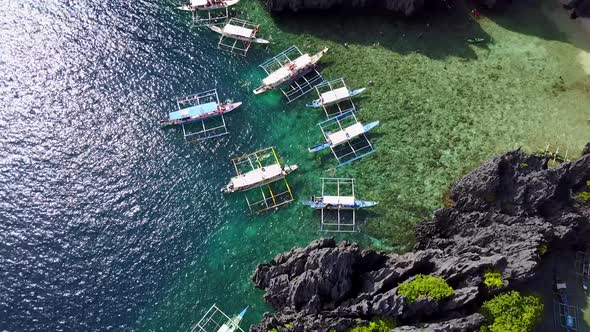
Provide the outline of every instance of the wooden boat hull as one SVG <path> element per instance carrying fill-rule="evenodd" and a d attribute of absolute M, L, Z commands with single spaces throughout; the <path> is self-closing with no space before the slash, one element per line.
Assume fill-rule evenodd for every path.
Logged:
<path fill-rule="evenodd" d="M 166 119 L 160 120 L 160 126 L 163 127 L 178 125 L 183 125 L 205 120 L 205 119 L 223 115 L 232 111 L 236 109 L 241 106 L 242 102 L 238 102 L 234 103 L 226 104 L 221 104 L 215 111 L 208 113 L 202 114 L 196 117 L 190 117 L 182 119 L 176 120 L 172 120 Z"/>
<path fill-rule="evenodd" d="M 320 151 L 327 148 L 334 147 L 331 142 L 326 142 L 313 146 L 307 150 L 311 153 L 315 152 Z M 369 132 L 372 129 L 378 125 L 379 125 L 379 121 L 374 121 L 372 122 L 367 124 L 363 126 L 364 132 L 365 133 Z"/>
<path fill-rule="evenodd" d="M 366 208 L 374 206 L 378 204 L 378 203 L 374 201 L 356 200 L 354 205 L 344 205 L 346 204 L 338 205 L 334 205 L 312 200 L 308 200 L 301 202 L 305 205 L 309 206 L 314 209 L 351 209 L 349 210 L 355 209 Z"/>
<path fill-rule="evenodd" d="M 209 4 L 201 6 L 194 6 L 190 4 L 188 4 L 181 6 L 177 7 L 178 10 L 189 11 L 193 12 L 196 11 L 207 11 L 226 8 L 236 4 L 241 0 L 228 0 L 226 1 L 225 1 L 221 4 L 215 4 L 209 5 Z"/>
<path fill-rule="evenodd" d="M 337 103 L 341 101 L 346 99 L 351 98 L 365 91 L 367 89 L 365 88 L 362 88 L 350 91 L 349 96 L 338 100 L 333 101 L 329 103 L 322 103 L 320 98 L 313 101 L 310 103 L 306 104 L 306 107 L 315 108 L 319 108 L 323 106 L 329 106 Z"/>
<path fill-rule="evenodd" d="M 256 188 L 261 186 L 266 185 L 284 178 L 291 173 L 300 167 L 296 164 L 294 165 L 288 165 L 283 168 L 283 172 L 279 175 L 254 184 L 249 185 L 236 188 L 232 185 L 231 181 L 225 186 L 220 190 L 224 193 L 228 193 L 241 192 Z"/>
<path fill-rule="evenodd" d="M 248 38 L 241 36 L 232 34 L 224 33 L 223 28 L 222 28 L 218 26 L 212 26 L 214 25 L 208 27 L 215 32 L 226 37 L 227 37 L 240 40 L 246 42 L 261 44 L 268 44 L 271 42 L 270 41 L 260 38 Z"/>
<path fill-rule="evenodd" d="M 260 94 L 267 91 L 277 88 L 282 85 L 286 83 L 290 82 L 304 75 L 310 71 L 316 66 L 319 61 L 327 52 L 329 48 L 324 48 L 323 50 L 313 55 L 309 64 L 306 66 L 295 71 L 292 71 L 290 75 L 271 85 L 263 85 L 253 90 L 253 94 Z M 291 63 L 284 65 L 284 67 L 291 65 Z"/>

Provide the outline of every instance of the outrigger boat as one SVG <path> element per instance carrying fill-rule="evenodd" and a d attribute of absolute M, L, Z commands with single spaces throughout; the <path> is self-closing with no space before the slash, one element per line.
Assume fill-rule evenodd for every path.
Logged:
<path fill-rule="evenodd" d="M 249 307 L 246 307 L 236 316 L 232 318 L 222 325 L 217 331 L 218 332 L 233 332 L 239 329 L 239 324 L 243 318 L 248 308 Z"/>
<path fill-rule="evenodd" d="M 269 44 L 270 41 L 260 38 L 256 38 L 257 29 L 251 29 L 234 25 L 228 24 L 222 28 L 218 26 L 209 26 L 210 29 L 219 34 L 223 36 L 243 41 L 248 43 Z"/>
<path fill-rule="evenodd" d="M 265 78 L 262 81 L 262 85 L 253 91 L 254 94 L 259 94 L 276 88 L 305 74 L 314 68 L 319 61 L 327 52 L 329 48 L 325 48 L 311 57 L 308 53 L 303 54 L 294 60 L 287 63 L 280 68 L 271 73 Z"/>
<path fill-rule="evenodd" d="M 325 134 L 327 141 L 314 146 L 308 149 L 311 153 L 319 151 L 328 148 L 332 148 L 336 146 L 349 141 L 357 137 L 366 133 L 378 125 L 379 125 L 379 121 L 374 121 L 363 126 L 360 122 L 358 122 L 337 132 L 330 133 L 326 132 Z"/>
<path fill-rule="evenodd" d="M 183 125 L 213 117 L 222 115 L 231 112 L 240 106 L 242 102 L 219 104 L 214 101 L 206 103 L 195 105 L 172 112 L 169 113 L 168 119 L 160 120 L 160 125 L 163 127 L 175 125 Z"/>
<path fill-rule="evenodd" d="M 231 317 L 226 314 L 214 304 L 205 314 L 190 330 L 192 332 L 245 332 L 239 325 L 243 319 L 249 307 L 244 308 L 238 315 Z"/>
<path fill-rule="evenodd" d="M 339 102 L 355 96 L 365 91 L 367 88 L 362 88 L 350 91 L 347 87 L 342 87 L 337 89 L 325 92 L 321 94 L 320 98 L 315 100 L 310 103 L 306 104 L 306 107 L 319 108 L 323 106 L 327 106 L 335 104 Z"/>
<path fill-rule="evenodd" d="M 321 196 L 312 196 L 311 200 L 302 201 L 303 204 L 321 212 L 321 222 L 320 231 L 333 232 L 353 232 L 357 231 L 356 216 L 356 210 L 371 207 L 379 204 L 373 201 L 357 200 L 355 194 L 355 180 L 352 178 L 321 178 L 322 183 Z"/>
<path fill-rule="evenodd" d="M 190 4 L 186 4 L 182 6 L 177 7 L 177 9 L 181 10 L 194 12 L 198 10 L 201 11 L 207 11 L 226 8 L 236 4 L 241 0 L 190 0 Z"/>
<path fill-rule="evenodd" d="M 324 196 L 320 197 L 312 197 L 312 200 L 303 201 L 303 204 L 311 207 L 314 209 L 357 209 L 371 207 L 377 205 L 378 203 L 374 201 L 356 200 L 354 196 Z"/>
<path fill-rule="evenodd" d="M 283 178 L 298 168 L 298 164 L 281 166 L 281 165 L 277 163 L 271 165 L 259 168 L 256 168 L 250 171 L 231 178 L 229 183 L 222 189 L 222 192 L 229 193 L 244 191 L 277 181 Z"/>

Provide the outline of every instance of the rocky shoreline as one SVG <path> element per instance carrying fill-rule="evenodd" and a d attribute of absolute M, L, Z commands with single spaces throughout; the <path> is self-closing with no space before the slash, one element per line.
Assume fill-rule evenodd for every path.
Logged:
<path fill-rule="evenodd" d="M 280 331 L 343 331 L 378 317 L 396 318 L 399 326 L 393 331 L 475 331 L 486 321 L 478 312 L 481 303 L 498 293 L 531 279 L 537 272 L 544 250 L 548 248 L 557 250 L 585 244 L 590 237 L 590 202 L 579 199 L 577 194 L 588 189 L 587 181 L 590 181 L 590 143 L 579 160 L 564 163 L 554 168 L 548 168 L 548 157 L 530 155 L 520 151 L 509 152 L 486 163 L 456 183 L 450 193 L 451 206 L 436 211 L 434 219 L 417 225 L 417 243 L 414 252 L 401 255 L 362 250 L 355 244 L 344 242 L 337 244 L 334 239 L 319 239 L 304 248 L 295 248 L 274 258 L 270 263 L 259 265 L 252 278 L 254 285 L 265 291 L 265 301 L 275 309 L 276 313 L 267 313 L 258 325 L 251 327 L 249 331 L 267 331 L 273 329 Z M 399 284 L 419 274 L 430 274 L 444 278 L 455 291 L 451 297 L 438 301 L 422 298 L 410 303 L 397 292 Z M 491 291 L 483 285 L 483 274 L 491 270 L 501 272 L 504 286 Z"/>
<path fill-rule="evenodd" d="M 442 4 L 448 7 L 452 7 L 452 0 L 439 0 L 435 1 L 431 0 L 263 0 L 267 9 L 272 12 L 281 12 L 290 11 L 294 12 L 306 10 L 325 10 L 338 8 L 359 9 L 384 9 L 388 11 L 400 13 L 406 16 L 412 16 L 422 11 L 429 6 L 437 6 Z M 573 10 L 572 18 L 579 16 L 590 16 L 590 0 L 564 0 L 563 4 L 565 8 Z M 494 8 L 504 4 L 509 4 L 511 0 L 477 0 L 477 3 L 487 8 Z"/>

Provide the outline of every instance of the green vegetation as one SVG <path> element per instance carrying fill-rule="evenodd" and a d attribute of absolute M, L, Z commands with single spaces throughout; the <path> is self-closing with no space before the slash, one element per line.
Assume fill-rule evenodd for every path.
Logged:
<path fill-rule="evenodd" d="M 349 332 L 388 332 L 392 330 L 397 325 L 395 320 L 391 319 L 376 319 L 371 321 L 370 321 L 368 325 L 357 326 L 349 330 Z"/>
<path fill-rule="evenodd" d="M 403 282 L 398 289 L 398 293 L 406 298 L 411 303 L 422 297 L 426 297 L 437 300 L 453 295 L 453 290 L 443 278 L 437 276 L 423 275 L 418 275 L 412 280 Z"/>
<path fill-rule="evenodd" d="M 288 329 L 293 327 L 295 325 L 292 323 L 287 323 L 283 326 L 286 328 L 288 328 Z M 277 328 L 274 328 L 267 331 L 268 332 L 278 332 Z"/>
<path fill-rule="evenodd" d="M 588 191 L 583 191 L 579 193 L 578 192 L 577 197 L 580 199 L 584 201 L 590 201 L 590 192 Z M 590 189 L 590 180 L 586 181 L 586 186 L 589 191 Z"/>
<path fill-rule="evenodd" d="M 541 8 L 513 4 L 510 12 L 476 21 L 471 18 L 470 9 L 458 5 L 449 15 L 418 17 L 410 21 L 393 19 L 387 15 L 367 15 L 333 16 L 307 14 L 270 17 L 260 1 L 243 1 L 232 8 L 242 16 L 261 24 L 260 38 L 273 37 L 268 51 L 254 50 L 261 60 L 296 44 L 302 51 L 313 53 L 329 46 L 329 52 L 321 61 L 324 78 L 345 77 L 348 87 L 367 87 L 361 98 L 355 100 L 355 105 L 364 111 L 357 113 L 361 122 L 380 120 L 380 125 L 369 135 L 378 150 L 376 154 L 348 168 L 338 168 L 338 176 L 358 177 L 358 191 L 380 202 L 365 230 L 369 239 L 377 239 L 370 244 L 402 251 L 412 249 L 414 224 L 432 216 L 432 212 L 442 206 L 441 197 L 453 182 L 494 155 L 522 146 L 528 152 L 552 142 L 576 155 L 588 140 L 587 111 L 590 107 L 585 88 L 589 80 L 577 61 L 579 49 L 571 44 L 550 19 L 541 12 Z M 304 150 L 321 138 L 321 133 L 312 127 L 323 118 L 321 112 L 307 112 L 305 117 L 298 116 L 297 102 L 288 107 L 293 113 L 282 115 L 273 114 L 280 122 L 296 125 L 291 131 L 305 133 L 306 139 L 277 130 L 268 139 L 272 142 L 281 142 L 277 148 L 282 151 Z M 309 170 L 327 170 L 336 164 L 320 154 L 298 156 L 290 151 L 290 159 L 301 160 Z M 279 93 L 273 92 L 252 101 L 276 100 L 276 104 L 260 104 L 261 109 L 272 108 L 285 104 Z M 262 76 L 260 69 L 251 65 L 247 76 L 240 79 L 251 82 L 248 93 Z M 566 90 L 554 95 L 548 92 L 561 75 L 566 82 Z M 519 31 L 522 23 L 537 33 L 551 35 L 548 39 Z M 473 46 L 464 41 L 475 36 L 483 38 L 487 41 Z M 302 175 L 300 183 L 307 183 L 319 176 L 310 172 L 309 176 Z M 547 131 L 548 126 L 562 134 L 557 141 L 555 135 Z M 305 192 L 313 192 L 315 188 L 304 186 Z M 352 25 L 359 29 L 346 29 Z M 490 204 L 495 197 L 488 197 Z M 514 82 L 520 82 L 515 89 Z"/>
<path fill-rule="evenodd" d="M 537 249 L 537 253 L 541 256 L 542 256 L 547 252 L 548 248 L 546 244 L 544 244 L 540 245 Z"/>
<path fill-rule="evenodd" d="M 520 166 L 521 168 L 525 168 L 529 166 L 528 163 L 521 163 Z"/>
<path fill-rule="evenodd" d="M 579 199 L 583 200 L 584 201 L 589 201 L 590 199 L 590 192 L 584 191 L 582 192 L 581 192 L 577 195 Z"/>
<path fill-rule="evenodd" d="M 519 292 L 511 291 L 510 292 L 499 295 L 483 304 L 482 309 L 482 313 L 489 324 L 481 327 L 480 332 L 527 332 L 532 331 L 535 324 L 540 320 L 543 309 L 543 304 L 541 298 L 535 295 L 527 296 L 522 296 Z"/>
<path fill-rule="evenodd" d="M 489 271 L 484 274 L 484 283 L 488 289 L 499 288 L 503 286 L 504 284 L 501 273 L 497 271 Z"/>

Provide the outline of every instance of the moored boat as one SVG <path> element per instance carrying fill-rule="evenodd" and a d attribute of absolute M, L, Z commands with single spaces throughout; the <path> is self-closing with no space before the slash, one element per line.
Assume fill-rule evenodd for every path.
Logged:
<path fill-rule="evenodd" d="M 282 167 L 277 163 L 268 166 L 257 168 L 246 173 L 241 174 L 231 178 L 229 183 L 222 189 L 222 192 L 229 193 L 248 190 L 257 187 L 280 180 L 298 168 L 298 165 L 287 165 Z"/>
<path fill-rule="evenodd" d="M 312 200 L 303 201 L 303 204 L 311 207 L 314 209 L 355 209 L 371 207 L 377 205 L 378 203 L 374 201 L 357 200 L 354 196 L 324 196 L 320 197 L 312 197 Z"/>
<path fill-rule="evenodd" d="M 218 26 L 212 25 L 208 27 L 215 32 L 224 36 L 252 43 L 265 44 L 269 44 L 269 41 L 261 38 L 256 38 L 257 29 L 251 29 L 234 25 L 228 24 L 222 28 Z"/>
<path fill-rule="evenodd" d="M 294 60 L 289 62 L 280 68 L 271 73 L 265 78 L 262 81 L 262 85 L 253 91 L 254 94 L 259 94 L 276 88 L 285 83 L 298 78 L 313 69 L 314 67 L 327 52 L 329 48 L 324 48 L 323 50 L 311 56 L 307 53 L 303 54 Z"/>
<path fill-rule="evenodd" d="M 222 104 L 212 101 L 213 102 L 195 105 L 172 112 L 169 113 L 168 119 L 159 120 L 162 127 L 175 125 L 186 124 L 193 122 L 200 121 L 208 118 L 222 115 L 230 112 L 239 107 L 243 103 L 239 102 Z"/>
<path fill-rule="evenodd" d="M 240 330 L 239 325 L 245 314 L 248 308 L 249 307 L 246 307 L 236 316 L 232 318 L 222 325 L 217 331 L 218 332 L 233 332 L 237 330 Z"/>
<path fill-rule="evenodd" d="M 325 92 L 321 94 L 320 98 L 315 100 L 310 103 L 306 104 L 306 107 L 319 108 L 323 106 L 327 106 L 335 104 L 346 99 L 351 98 L 365 91 L 367 89 L 365 88 L 356 89 L 351 91 L 346 87 L 342 87 L 331 91 Z"/>
<path fill-rule="evenodd" d="M 326 142 L 316 145 L 308 149 L 312 153 L 322 150 L 326 148 L 334 147 L 341 144 L 349 141 L 369 131 L 378 125 L 380 121 L 374 121 L 363 126 L 361 123 L 356 123 L 337 132 L 331 133 L 326 133 Z"/>
<path fill-rule="evenodd" d="M 204 11 L 213 10 L 225 8 L 229 7 L 238 3 L 241 0 L 191 0 L 189 4 L 186 4 L 182 6 L 177 7 L 177 9 L 187 11 L 197 11 L 195 10 Z"/>

